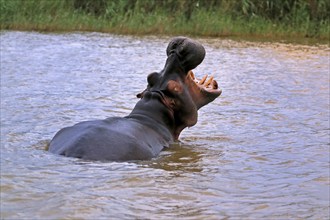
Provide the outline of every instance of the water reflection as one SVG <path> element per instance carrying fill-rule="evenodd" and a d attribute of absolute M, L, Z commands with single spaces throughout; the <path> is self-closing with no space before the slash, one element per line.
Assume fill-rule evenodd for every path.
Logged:
<path fill-rule="evenodd" d="M 169 149 L 163 151 L 159 157 L 151 161 L 145 162 L 140 163 L 146 165 L 149 167 L 158 169 L 162 169 L 166 171 L 170 171 L 191 172 L 201 172 L 203 168 L 201 167 L 200 160 L 203 155 L 200 151 L 196 150 L 195 146 L 188 145 L 181 142 L 178 142 L 171 145 Z"/>

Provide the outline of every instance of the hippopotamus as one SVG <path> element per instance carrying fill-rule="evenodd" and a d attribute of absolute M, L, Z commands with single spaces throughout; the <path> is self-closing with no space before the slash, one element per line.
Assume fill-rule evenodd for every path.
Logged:
<path fill-rule="evenodd" d="M 166 50 L 167 58 L 163 70 L 149 74 L 147 78 L 147 86 L 145 90 L 137 95 L 138 101 L 129 115 L 125 117 L 111 117 L 101 120 L 84 121 L 69 127 L 66 127 L 57 132 L 49 144 L 49 151 L 56 154 L 89 160 L 108 161 L 124 161 L 149 160 L 157 156 L 164 149 L 169 147 L 171 143 L 178 140 L 180 134 L 184 128 L 192 126 L 196 124 L 198 115 L 198 110 L 202 107 L 216 99 L 221 94 L 221 90 L 218 85 L 215 79 L 206 75 L 202 79 L 197 79 L 192 71 L 195 68 L 202 62 L 205 56 L 205 49 L 199 42 L 185 37 L 174 37 L 169 43 Z"/>

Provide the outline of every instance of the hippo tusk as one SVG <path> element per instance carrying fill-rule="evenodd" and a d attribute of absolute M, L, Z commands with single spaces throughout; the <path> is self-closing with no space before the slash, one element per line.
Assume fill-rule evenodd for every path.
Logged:
<path fill-rule="evenodd" d="M 206 75 L 199 81 L 199 85 L 205 84 L 204 83 L 208 75 Z"/>
<path fill-rule="evenodd" d="M 214 78 L 212 75 L 204 84 L 205 87 L 208 87 L 212 82 Z"/>
<path fill-rule="evenodd" d="M 188 74 L 189 74 L 190 77 L 194 80 L 195 80 L 195 76 L 193 72 L 190 70 Z"/>

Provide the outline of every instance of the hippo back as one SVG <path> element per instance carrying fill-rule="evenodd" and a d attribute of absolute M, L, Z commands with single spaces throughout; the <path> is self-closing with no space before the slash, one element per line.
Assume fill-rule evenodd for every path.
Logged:
<path fill-rule="evenodd" d="M 125 118 L 113 117 L 103 120 L 87 121 L 79 123 L 73 126 L 61 129 L 54 137 L 50 143 L 49 147 L 49 151 L 58 154 L 70 157 L 75 157 L 90 160 L 118 161 L 137 160 L 146 160 L 156 156 L 163 148 L 168 146 L 168 140 L 165 140 L 164 137 L 151 127 L 130 118 Z"/>

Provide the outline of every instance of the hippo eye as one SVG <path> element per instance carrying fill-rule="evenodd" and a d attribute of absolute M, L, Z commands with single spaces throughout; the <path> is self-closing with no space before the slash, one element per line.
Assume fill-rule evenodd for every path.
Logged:
<path fill-rule="evenodd" d="M 182 85 L 180 83 L 173 80 L 170 80 L 168 83 L 167 87 L 170 92 L 175 94 L 179 94 L 182 93 L 183 87 L 182 89 Z"/>
<path fill-rule="evenodd" d="M 159 78 L 159 73 L 155 72 L 154 72 L 150 74 L 149 74 L 147 78 L 147 83 L 148 81 L 149 86 L 151 86 L 155 85 Z"/>

